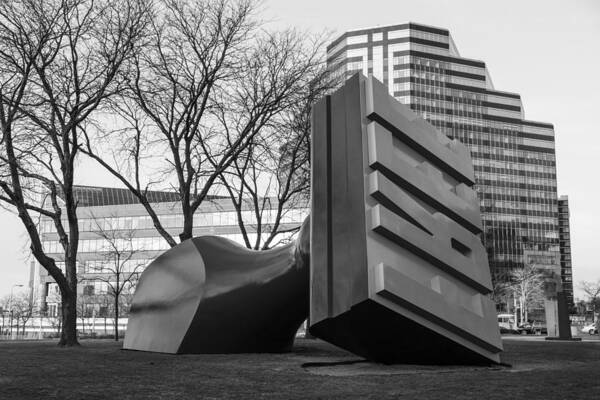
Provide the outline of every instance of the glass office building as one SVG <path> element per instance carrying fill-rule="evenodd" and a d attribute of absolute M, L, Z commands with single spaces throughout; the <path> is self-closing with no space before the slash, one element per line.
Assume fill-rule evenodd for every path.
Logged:
<path fill-rule="evenodd" d="M 559 272 L 559 256 L 558 207 L 556 180 L 555 146 L 553 125 L 549 123 L 525 120 L 520 94 L 497 90 L 483 61 L 461 57 L 448 30 L 411 23 L 351 31 L 335 39 L 327 48 L 327 61 L 332 74 L 341 81 L 358 71 L 376 78 L 384 83 L 394 97 L 420 115 L 449 137 L 458 139 L 469 147 L 474 165 L 484 229 L 483 242 L 488 252 L 490 265 L 495 280 L 505 280 L 512 269 L 521 267 L 526 263 Z"/>
<path fill-rule="evenodd" d="M 77 210 L 80 235 L 77 265 L 79 286 L 77 292 L 89 297 L 84 316 L 105 316 L 108 310 L 106 305 L 93 299 L 101 299 L 109 290 L 109 282 L 113 282 L 115 267 L 110 250 L 113 245 L 118 245 L 123 253 L 128 253 L 128 260 L 119 266 L 122 278 L 132 272 L 138 274 L 155 258 L 171 247 L 156 230 L 145 209 L 128 189 L 85 186 L 76 186 L 73 191 L 79 205 Z M 209 197 L 200 206 L 194 217 L 193 236 L 215 235 L 227 238 L 244 245 L 243 238 L 238 227 L 237 214 L 228 197 Z M 180 211 L 179 194 L 171 192 L 154 191 L 147 194 L 164 228 L 176 239 L 183 228 L 183 217 Z M 51 276 L 37 264 L 32 280 L 42 309 L 52 316 L 57 314 L 60 299 L 58 287 Z M 63 252 L 53 221 L 42 216 L 39 227 L 45 251 L 64 271 Z M 310 210 L 304 207 L 285 209 L 282 214 L 280 231 L 293 230 L 301 225 Z M 253 210 L 245 209 L 242 213 L 250 241 L 257 239 L 253 223 Z M 262 224 L 272 223 L 276 213 L 277 202 L 271 202 L 271 209 L 264 210 Z M 278 236 L 273 245 L 291 235 L 289 233 Z"/>
<path fill-rule="evenodd" d="M 566 295 L 568 306 L 571 311 L 574 307 L 572 272 L 571 248 L 570 235 L 569 212 L 569 205 L 568 196 L 560 196 L 558 200 L 559 224 L 560 256 L 561 275 L 563 286 L 563 290 Z"/>

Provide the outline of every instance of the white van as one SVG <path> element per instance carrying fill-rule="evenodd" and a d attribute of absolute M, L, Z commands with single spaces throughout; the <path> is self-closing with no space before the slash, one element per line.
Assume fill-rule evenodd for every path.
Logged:
<path fill-rule="evenodd" d="M 498 314 L 498 324 L 500 328 L 504 328 L 507 329 L 512 330 L 516 329 L 516 325 L 515 318 L 513 314 Z"/>

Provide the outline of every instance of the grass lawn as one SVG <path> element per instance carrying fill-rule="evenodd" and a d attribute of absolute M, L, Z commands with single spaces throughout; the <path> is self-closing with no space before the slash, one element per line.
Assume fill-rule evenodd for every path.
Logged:
<path fill-rule="evenodd" d="M 191 355 L 168 355 L 120 350 L 121 343 L 105 340 L 83 340 L 81 348 L 59 349 L 54 342 L 0 342 L 0 399 L 183 399 L 259 398 L 280 399 L 320 398 L 325 399 L 380 399 L 384 398 L 433 399 L 600 399 L 600 341 L 571 343 L 513 339 L 504 341 L 503 361 L 512 364 L 512 368 L 504 367 L 489 368 L 479 367 L 418 366 L 410 365 L 385 366 L 364 362 L 352 363 L 358 357 L 320 341 L 297 340 L 295 352 L 284 354 Z M 338 361 L 347 363 L 330 365 Z"/>

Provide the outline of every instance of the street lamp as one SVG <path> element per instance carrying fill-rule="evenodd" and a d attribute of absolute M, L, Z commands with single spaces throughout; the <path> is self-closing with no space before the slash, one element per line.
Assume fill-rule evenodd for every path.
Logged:
<path fill-rule="evenodd" d="M 11 290 L 9 300 L 10 321 L 10 336 L 12 340 L 12 334 L 13 316 L 12 304 L 13 294 L 13 289 L 16 287 L 22 287 L 25 285 L 19 284 L 14 284 L 11 288 Z"/>

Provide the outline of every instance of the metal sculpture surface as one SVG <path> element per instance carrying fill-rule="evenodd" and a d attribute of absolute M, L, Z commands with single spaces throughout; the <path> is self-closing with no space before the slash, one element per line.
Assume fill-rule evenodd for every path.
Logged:
<path fill-rule="evenodd" d="M 388 363 L 400 362 L 477 364 L 498 362 L 502 347 L 494 304 L 486 295 L 492 290 L 489 268 L 485 250 L 478 236 L 482 228 L 477 197 L 473 190 L 474 174 L 468 150 L 465 146 L 442 135 L 432 126 L 389 95 L 386 87 L 376 80 L 356 74 L 338 90 L 315 105 L 313 111 L 310 332 L 316 336 L 371 360 Z"/>
<path fill-rule="evenodd" d="M 308 262 L 309 231 L 306 223 L 302 228 L 296 243 L 265 251 L 251 251 L 227 239 L 214 236 L 202 236 L 187 240 L 165 252 L 147 267 L 139 281 L 131 308 L 124 344 L 125 349 L 172 353 L 230 353 L 253 352 L 283 352 L 291 349 L 297 330 L 308 314 L 309 267 Z"/>

